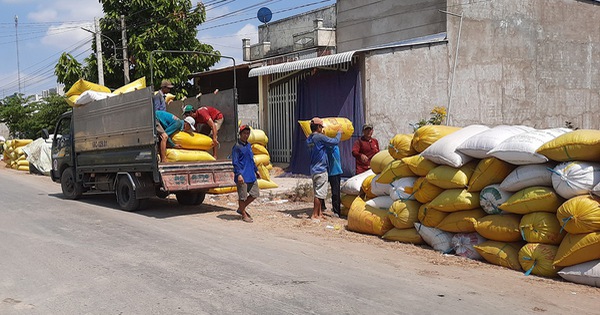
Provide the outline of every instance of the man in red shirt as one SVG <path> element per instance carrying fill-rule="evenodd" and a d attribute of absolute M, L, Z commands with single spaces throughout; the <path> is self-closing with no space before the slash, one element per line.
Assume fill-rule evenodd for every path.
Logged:
<path fill-rule="evenodd" d="M 219 146 L 218 137 L 218 131 L 221 127 L 223 123 L 224 119 L 223 115 L 220 111 L 213 107 L 207 106 L 198 108 L 197 110 L 194 110 L 192 105 L 186 105 L 184 108 L 184 117 L 189 116 L 193 117 L 198 125 L 197 130 L 201 133 L 207 135 L 211 135 L 214 143 L 213 152 L 214 157 L 217 158 L 217 147 Z M 207 125 L 210 129 L 206 128 Z"/>
<path fill-rule="evenodd" d="M 373 131 L 373 126 L 370 124 L 364 124 L 362 129 L 363 133 L 362 137 L 355 141 L 353 145 L 352 154 L 356 160 L 356 174 L 362 173 L 370 169 L 370 163 L 371 159 L 375 154 L 379 152 L 379 145 L 377 140 L 372 137 Z"/>

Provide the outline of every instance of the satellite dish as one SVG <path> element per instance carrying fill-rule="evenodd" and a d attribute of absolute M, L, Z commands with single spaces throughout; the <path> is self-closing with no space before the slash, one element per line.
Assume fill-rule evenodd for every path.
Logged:
<path fill-rule="evenodd" d="M 258 20 L 262 22 L 263 23 L 268 23 L 272 18 L 272 13 L 270 9 L 266 7 L 263 7 L 259 9 L 257 15 Z"/>

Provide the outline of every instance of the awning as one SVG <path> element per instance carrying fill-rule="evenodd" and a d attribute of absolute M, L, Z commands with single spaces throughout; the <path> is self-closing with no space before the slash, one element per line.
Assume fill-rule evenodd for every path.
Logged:
<path fill-rule="evenodd" d="M 340 64 L 351 61 L 356 51 L 347 52 L 336 54 L 313 58 L 267 66 L 251 69 L 248 76 L 253 77 L 261 76 L 276 73 L 281 73 L 300 70 L 333 65 Z"/>

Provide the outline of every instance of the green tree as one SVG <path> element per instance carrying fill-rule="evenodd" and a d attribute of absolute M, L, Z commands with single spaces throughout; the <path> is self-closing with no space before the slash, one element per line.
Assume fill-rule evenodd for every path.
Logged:
<path fill-rule="evenodd" d="M 83 69 L 81 64 L 70 54 L 64 52 L 59 59 L 58 63 L 55 67 L 55 74 L 57 77 L 59 83 L 63 83 L 66 87 L 70 87 L 83 76 Z"/>
<path fill-rule="evenodd" d="M 11 136 L 18 138 L 27 138 L 36 139 L 41 135 L 40 131 L 45 128 L 52 132 L 59 116 L 71 108 L 66 102 L 65 98 L 55 94 L 38 101 L 32 101 L 32 97 L 25 98 L 21 95 L 7 97 L 0 102 L 0 122 L 5 122 L 10 131 Z"/>
<path fill-rule="evenodd" d="M 209 45 L 199 42 L 196 37 L 197 33 L 196 27 L 206 20 L 206 12 L 203 4 L 199 2 L 194 6 L 190 0 L 134 0 L 130 1 L 114 0 L 99 0 L 102 5 L 105 16 L 100 20 L 100 26 L 103 36 L 101 42 L 103 54 L 103 61 L 105 85 L 111 88 L 116 88 L 123 85 L 123 66 L 121 44 L 121 31 L 120 16 L 125 15 L 128 43 L 128 54 L 130 62 L 130 78 L 134 80 L 145 76 L 150 84 L 150 53 L 154 50 L 177 50 L 198 51 L 215 54 L 221 54 Z M 165 53 L 154 53 L 152 63 L 154 75 L 155 90 L 163 79 L 170 79 L 177 88 L 173 91 L 181 96 L 195 93 L 189 83 L 187 77 L 191 73 L 204 71 L 219 61 L 219 57 L 195 54 L 194 55 Z M 92 54 L 86 60 L 81 74 L 88 80 L 96 82 L 97 72 L 97 61 L 96 56 Z M 111 42 L 103 37 L 108 36 L 118 45 L 115 57 L 115 50 Z"/>

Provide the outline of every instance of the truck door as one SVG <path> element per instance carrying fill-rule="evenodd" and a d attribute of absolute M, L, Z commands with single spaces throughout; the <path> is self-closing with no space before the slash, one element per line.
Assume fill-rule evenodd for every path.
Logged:
<path fill-rule="evenodd" d="M 52 145 L 52 149 L 51 153 L 53 166 L 51 171 L 52 179 L 56 181 L 60 179 L 62 170 L 66 166 L 72 166 L 72 146 L 71 123 L 71 116 L 67 116 L 62 118 L 58 123 L 56 128 Z"/>

